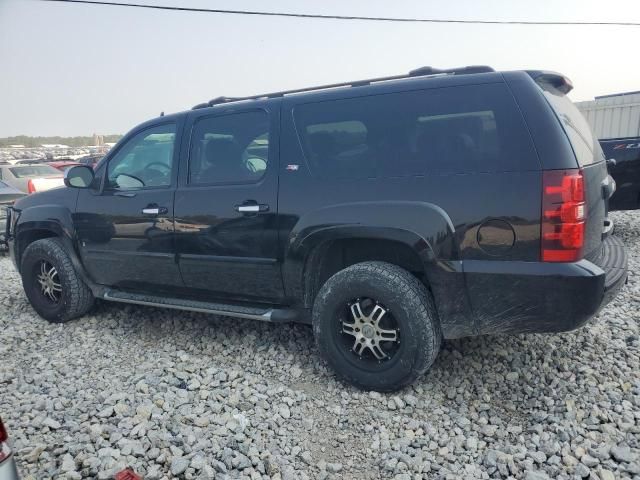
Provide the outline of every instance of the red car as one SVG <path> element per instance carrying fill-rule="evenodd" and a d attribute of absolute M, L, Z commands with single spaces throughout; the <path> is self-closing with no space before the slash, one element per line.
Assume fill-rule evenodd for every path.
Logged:
<path fill-rule="evenodd" d="M 81 163 L 70 161 L 53 161 L 51 162 L 47 162 L 47 164 L 63 172 L 74 166 L 81 165 L 83 165 Z"/>

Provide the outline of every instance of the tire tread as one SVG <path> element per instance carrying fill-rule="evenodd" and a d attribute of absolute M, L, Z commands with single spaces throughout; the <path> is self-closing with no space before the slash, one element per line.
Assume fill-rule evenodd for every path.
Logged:
<path fill-rule="evenodd" d="M 54 259 L 59 266 L 61 271 L 59 273 L 66 281 L 68 290 L 66 307 L 54 318 L 45 318 L 54 323 L 62 323 L 84 315 L 91 309 L 94 303 L 94 298 L 90 289 L 80 277 L 76 271 L 61 239 L 57 238 L 46 238 L 31 243 L 26 249 L 22 257 L 22 265 L 29 261 L 30 257 L 35 255 L 44 257 Z M 21 269 L 23 276 L 23 282 L 31 280 L 24 278 L 25 274 L 27 274 L 24 267 Z"/>
<path fill-rule="evenodd" d="M 338 272 L 325 283 L 318 294 L 314 303 L 313 316 L 313 323 L 316 345 L 326 359 L 326 351 L 323 345 L 323 332 L 320 319 L 320 304 L 324 303 L 331 290 L 341 283 L 360 281 L 364 278 L 381 278 L 388 284 L 390 289 L 394 290 L 401 289 L 404 301 L 409 304 L 412 311 L 412 318 L 427 320 L 423 323 L 426 328 L 416 329 L 423 334 L 418 343 L 423 348 L 418 348 L 415 353 L 414 362 L 410 373 L 400 380 L 375 389 L 381 391 L 394 391 L 409 385 L 426 372 L 433 363 L 439 352 L 442 339 L 442 335 L 434 302 L 430 293 L 422 282 L 408 271 L 396 265 L 380 261 L 369 261 L 352 265 Z M 342 372 L 335 372 L 343 379 L 361 388 L 371 388 L 367 385 L 363 385 L 357 378 L 346 375 Z"/>

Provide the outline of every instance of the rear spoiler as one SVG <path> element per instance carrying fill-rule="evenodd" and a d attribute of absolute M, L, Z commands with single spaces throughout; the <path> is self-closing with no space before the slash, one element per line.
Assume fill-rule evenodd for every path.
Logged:
<path fill-rule="evenodd" d="M 539 85 L 543 88 L 546 86 L 550 86 L 562 93 L 566 95 L 573 89 L 573 84 L 569 78 L 559 73 L 551 71 L 535 70 L 529 70 L 525 72 Z"/>

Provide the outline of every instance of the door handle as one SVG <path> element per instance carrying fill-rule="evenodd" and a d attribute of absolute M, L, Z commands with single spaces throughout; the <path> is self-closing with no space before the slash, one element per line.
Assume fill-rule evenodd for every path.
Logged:
<path fill-rule="evenodd" d="M 269 206 L 265 204 L 243 204 L 241 205 L 236 205 L 236 211 L 243 213 L 256 213 L 265 212 L 269 210 Z"/>
<path fill-rule="evenodd" d="M 165 207 L 151 206 L 151 205 L 144 208 L 142 209 L 142 213 L 146 215 L 155 215 L 166 214 L 169 210 Z"/>

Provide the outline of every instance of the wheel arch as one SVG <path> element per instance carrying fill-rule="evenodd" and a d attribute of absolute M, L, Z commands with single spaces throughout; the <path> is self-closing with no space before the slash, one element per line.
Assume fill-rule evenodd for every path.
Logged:
<path fill-rule="evenodd" d="M 323 283 L 338 267 L 331 267 L 330 263 L 336 260 L 336 250 L 340 247 L 348 253 L 359 245 L 366 253 L 359 255 L 349 255 L 339 266 L 343 268 L 358 261 L 380 260 L 396 264 L 414 273 L 422 276 L 421 280 L 428 284 L 436 269 L 441 269 L 440 260 L 457 259 L 454 227 L 448 215 L 439 206 L 425 202 L 402 201 L 384 202 L 359 202 L 329 206 L 302 216 L 293 229 L 287 243 L 283 273 L 288 296 L 294 298 L 306 308 L 310 307 L 317 292 Z"/>
<path fill-rule="evenodd" d="M 43 205 L 28 208 L 19 212 L 19 217 L 15 227 L 15 246 L 14 250 L 17 268 L 20 272 L 21 260 L 24 252 L 29 245 L 35 241 L 47 238 L 58 238 L 64 245 L 71 259 L 74 266 L 86 282 L 91 286 L 91 281 L 87 277 L 78 254 L 75 243 L 76 236 L 70 209 L 56 205 Z"/>

